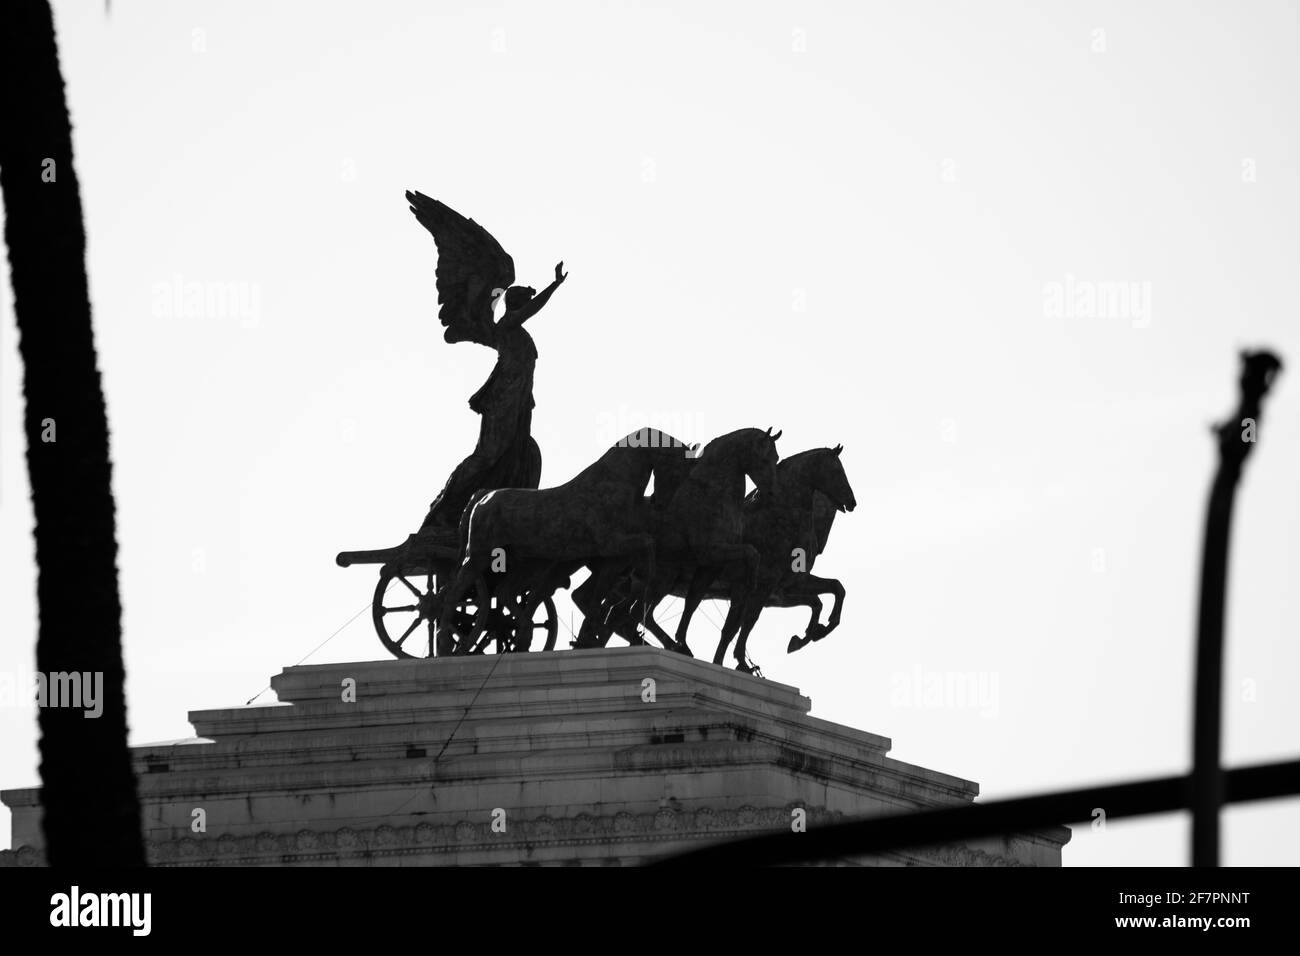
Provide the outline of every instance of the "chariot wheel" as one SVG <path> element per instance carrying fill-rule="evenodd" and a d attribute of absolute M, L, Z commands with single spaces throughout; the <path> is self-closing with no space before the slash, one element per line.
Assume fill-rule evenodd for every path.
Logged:
<path fill-rule="evenodd" d="M 485 629 L 478 635 L 469 652 L 473 654 L 494 653 L 510 653 L 522 650 L 515 642 L 516 623 L 523 612 L 524 596 L 517 596 L 509 600 L 496 602 L 497 606 L 491 608 Z M 535 607 L 528 629 L 531 640 L 528 650 L 553 650 L 557 639 L 559 622 L 553 600 L 549 595 Z"/>
<path fill-rule="evenodd" d="M 390 653 L 399 658 L 417 658 L 432 657 L 439 653 L 437 625 L 442 609 L 441 592 L 453 579 L 441 576 L 431 569 L 419 567 L 398 571 L 386 566 L 381 571 L 372 603 L 372 614 L 375 628 L 381 642 Z M 468 646 L 479 640 L 487 626 L 491 610 L 487 583 L 480 576 L 472 588 L 456 606 L 451 621 L 452 635 L 442 634 L 444 644 L 449 643 L 453 646 Z"/>

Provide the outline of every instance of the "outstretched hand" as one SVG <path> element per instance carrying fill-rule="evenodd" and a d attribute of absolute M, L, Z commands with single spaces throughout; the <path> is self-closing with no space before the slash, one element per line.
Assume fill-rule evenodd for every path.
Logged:
<path fill-rule="evenodd" d="M 567 277 L 567 273 L 563 272 L 563 263 L 562 261 L 555 266 L 555 282 L 558 284 L 563 282 Z"/>

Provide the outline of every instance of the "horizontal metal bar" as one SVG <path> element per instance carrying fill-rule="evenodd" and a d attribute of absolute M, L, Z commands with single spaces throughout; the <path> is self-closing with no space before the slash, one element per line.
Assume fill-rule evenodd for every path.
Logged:
<path fill-rule="evenodd" d="M 813 828 L 801 833 L 781 832 L 722 843 L 657 860 L 651 866 L 751 866 L 783 864 L 857 856 L 908 847 L 926 846 L 1012 833 L 1092 819 L 1095 808 L 1103 809 L 1107 820 L 1189 809 L 1192 800 L 1191 775 L 1183 775 L 903 814 L 881 816 Z M 1224 774 L 1226 803 L 1242 802 L 1300 794 L 1300 760 L 1237 768 Z"/>

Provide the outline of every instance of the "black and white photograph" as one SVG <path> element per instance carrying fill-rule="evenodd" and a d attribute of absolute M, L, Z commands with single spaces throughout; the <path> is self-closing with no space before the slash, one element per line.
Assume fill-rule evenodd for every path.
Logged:
<path fill-rule="evenodd" d="M 777 867 L 784 891 L 903 913 L 922 884 L 972 914 L 1015 889 L 1044 932 L 1238 943 L 1285 913 L 1277 880 L 1300 861 L 1300 361 L 1300 6 L 1283 0 L 862 0 L 322 0 L 7 0 L 0 8 L 0 201 L 5 253 L 0 330 L 0 878 L 27 894 L 13 925 L 193 940 L 185 893 L 230 906 L 229 932 L 328 895 L 446 923 L 471 899 L 622 889 L 726 904 L 724 922 L 761 923 L 770 901 L 718 872 Z M 532 866 L 567 870 L 557 883 L 528 878 Z"/>

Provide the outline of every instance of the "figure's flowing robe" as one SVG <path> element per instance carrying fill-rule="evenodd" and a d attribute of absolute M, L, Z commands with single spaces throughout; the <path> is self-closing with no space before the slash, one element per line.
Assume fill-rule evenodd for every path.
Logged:
<path fill-rule="evenodd" d="M 490 376 L 469 400 L 470 408 L 481 416 L 478 442 L 472 454 L 455 469 L 433 504 L 421 530 L 432 526 L 455 527 L 470 499 L 477 490 L 488 488 L 537 488 L 540 482 L 540 453 L 530 436 L 532 410 L 535 404 L 532 392 L 537 351 L 531 336 L 520 326 L 499 326 L 495 344 L 498 357 Z"/>

